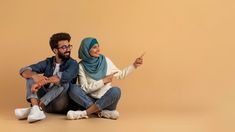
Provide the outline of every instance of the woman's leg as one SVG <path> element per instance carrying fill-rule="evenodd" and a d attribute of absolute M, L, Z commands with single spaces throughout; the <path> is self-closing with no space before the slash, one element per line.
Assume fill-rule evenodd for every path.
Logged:
<path fill-rule="evenodd" d="M 81 109 L 87 109 L 93 105 L 94 103 L 92 99 L 92 97 L 91 99 L 88 95 L 87 97 L 86 93 L 80 88 L 81 87 L 75 84 L 72 84 L 69 89 L 68 94 L 70 98 L 80 106 L 83 108 Z M 80 109 L 79 107 L 78 109 Z"/>
<path fill-rule="evenodd" d="M 96 113 L 106 108 L 114 110 L 116 109 L 116 107 L 121 95 L 121 91 L 120 88 L 114 87 L 112 88 L 111 88 L 106 92 L 104 96 L 103 96 L 99 99 L 95 101 L 95 103 L 93 103 L 94 101 L 94 99 L 93 99 L 86 95 L 87 96 L 82 95 L 78 96 L 77 101 L 78 103 L 84 107 L 88 108 L 87 109 L 83 111 L 77 110 L 79 111 L 69 111 L 67 114 L 68 119 L 74 119 L 87 118 L 87 116 L 92 115 L 90 114 Z M 84 91 L 80 92 L 82 91 L 75 89 L 73 89 L 77 91 L 76 94 L 79 91 L 80 94 L 85 94 L 85 92 Z M 86 100 L 87 102 L 86 98 L 90 99 L 89 100 L 87 103 Z M 71 96 L 69 97 L 75 97 L 73 96 L 69 95 Z M 70 90 L 72 90 L 71 88 Z M 72 91 L 74 92 L 76 91 Z M 72 94 L 71 92 L 70 94 Z M 87 105 L 88 104 L 90 105 Z"/>
<path fill-rule="evenodd" d="M 91 105 L 86 111 L 88 116 L 89 114 L 90 116 L 90 114 L 98 112 L 105 109 L 110 110 L 115 110 L 121 95 L 121 91 L 120 88 L 116 87 L 113 87 L 111 88 L 99 99 L 94 103 L 96 104 Z"/>
<path fill-rule="evenodd" d="M 109 89 L 100 99 L 95 102 L 96 105 L 98 106 L 99 110 L 105 110 L 103 109 L 111 110 L 115 110 L 119 100 L 121 96 L 121 92 L 120 88 L 116 87 L 113 87 Z"/>
<path fill-rule="evenodd" d="M 115 120 L 119 118 L 119 112 L 117 111 L 116 110 L 117 105 L 121 95 L 121 90 L 118 88 L 111 88 L 110 91 L 106 92 L 108 93 L 108 95 L 112 96 L 110 105 L 106 104 L 108 106 L 106 107 L 104 106 L 102 111 L 100 112 L 99 112 L 98 116 L 101 117 L 102 117 L 110 119 L 115 119 Z"/>

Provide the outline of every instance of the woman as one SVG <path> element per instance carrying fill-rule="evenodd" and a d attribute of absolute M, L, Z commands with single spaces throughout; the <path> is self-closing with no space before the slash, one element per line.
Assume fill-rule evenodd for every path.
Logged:
<path fill-rule="evenodd" d="M 143 63 L 143 56 L 135 60 L 135 62 L 123 70 L 119 70 L 112 62 L 111 60 L 100 53 L 100 48 L 98 42 L 95 38 L 86 38 L 82 40 L 78 53 L 81 60 L 79 64 L 79 75 L 80 87 L 77 85 L 72 85 L 70 88 L 69 94 L 73 101 L 74 101 L 85 110 L 80 110 L 74 111 L 70 110 L 67 114 L 68 119 L 75 119 L 86 118 L 93 113 L 98 113 L 99 117 L 114 119 L 118 119 L 119 115 L 118 111 L 116 111 L 116 107 L 121 95 L 121 90 L 117 87 L 112 87 L 111 84 L 113 78 L 122 79 L 131 73 L 138 67 Z"/>

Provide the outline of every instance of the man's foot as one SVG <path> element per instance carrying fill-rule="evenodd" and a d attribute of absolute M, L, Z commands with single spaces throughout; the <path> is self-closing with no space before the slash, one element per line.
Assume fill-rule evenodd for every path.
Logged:
<path fill-rule="evenodd" d="M 29 108 L 16 108 L 15 110 L 15 114 L 16 118 L 20 120 L 25 119 L 27 118 L 30 112 L 31 107 L 27 107 Z"/>
<path fill-rule="evenodd" d="M 35 122 L 46 118 L 46 117 L 43 111 L 41 110 L 40 110 L 39 106 L 35 105 L 31 108 L 29 115 L 28 114 L 28 119 L 27 119 L 29 123 Z"/>
<path fill-rule="evenodd" d="M 112 111 L 108 110 L 103 110 L 98 114 L 99 116 L 100 117 L 101 117 L 109 119 L 114 119 L 114 120 L 118 119 L 119 115 L 119 112 L 115 110 Z"/>
<path fill-rule="evenodd" d="M 68 111 L 67 115 L 67 119 L 72 120 L 80 119 L 87 118 L 88 118 L 86 111 L 81 111 L 79 110 L 75 111 L 69 110 L 71 111 Z"/>

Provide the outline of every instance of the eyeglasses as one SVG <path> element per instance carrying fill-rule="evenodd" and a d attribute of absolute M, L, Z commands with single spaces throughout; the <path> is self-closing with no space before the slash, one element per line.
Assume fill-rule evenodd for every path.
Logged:
<path fill-rule="evenodd" d="M 68 46 L 66 45 L 64 45 L 60 47 L 57 48 L 59 49 L 64 49 L 62 50 L 72 49 L 73 46 L 69 44 Z"/>

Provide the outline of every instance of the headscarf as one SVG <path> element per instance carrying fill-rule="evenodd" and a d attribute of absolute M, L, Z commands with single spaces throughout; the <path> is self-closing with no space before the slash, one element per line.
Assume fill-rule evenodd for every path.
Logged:
<path fill-rule="evenodd" d="M 80 47 L 78 51 L 78 55 L 81 60 L 80 62 L 82 65 L 84 69 L 86 74 L 90 77 L 95 80 L 99 80 L 104 78 L 106 76 L 107 68 L 107 63 L 104 55 L 100 54 L 99 57 L 94 57 L 90 56 L 89 52 L 92 47 L 96 44 L 98 44 L 98 42 L 95 38 L 89 37 L 82 39 L 82 41 Z"/>

